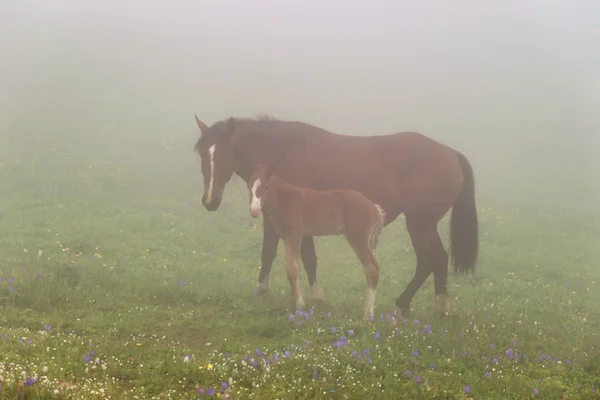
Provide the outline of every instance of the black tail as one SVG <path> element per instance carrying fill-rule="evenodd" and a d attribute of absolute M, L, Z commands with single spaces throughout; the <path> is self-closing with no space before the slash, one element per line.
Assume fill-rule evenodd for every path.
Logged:
<path fill-rule="evenodd" d="M 463 154 L 456 152 L 463 174 L 463 186 L 460 194 L 453 206 L 450 221 L 450 250 L 455 272 L 462 273 L 474 271 L 478 255 L 479 240 L 478 235 L 478 221 L 475 200 L 474 176 L 472 167 L 469 162 Z"/>

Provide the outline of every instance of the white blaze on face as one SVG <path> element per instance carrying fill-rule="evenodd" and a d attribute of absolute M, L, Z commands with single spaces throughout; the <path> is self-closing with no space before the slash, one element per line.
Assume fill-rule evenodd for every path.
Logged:
<path fill-rule="evenodd" d="M 253 184 L 251 190 L 251 201 L 250 210 L 251 216 L 257 218 L 260 214 L 262 205 L 261 198 L 257 196 L 257 191 L 261 184 L 261 182 L 260 177 L 253 182 Z"/>
<path fill-rule="evenodd" d="M 206 201 L 209 205 L 210 204 L 212 200 L 212 194 L 214 178 L 214 160 L 215 144 L 211 145 L 208 150 L 209 155 L 210 177 L 209 185 L 207 193 L 207 197 Z"/>

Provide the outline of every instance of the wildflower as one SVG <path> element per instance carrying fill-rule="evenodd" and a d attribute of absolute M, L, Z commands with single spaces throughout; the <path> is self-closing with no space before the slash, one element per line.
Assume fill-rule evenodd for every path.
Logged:
<path fill-rule="evenodd" d="M 468 393 L 472 390 L 471 389 L 470 385 L 467 384 L 464 388 L 464 393 Z"/>
<path fill-rule="evenodd" d="M 415 376 L 414 378 L 417 383 L 421 383 L 421 376 Z"/>
<path fill-rule="evenodd" d="M 514 353 L 513 349 L 509 348 L 510 349 L 506 350 L 505 354 L 507 358 L 511 358 L 513 357 L 513 353 Z"/>
<path fill-rule="evenodd" d="M 377 332 L 376 334 L 375 332 L 374 338 L 375 336 L 375 340 L 380 340 L 381 338 L 381 334 Z"/>
<path fill-rule="evenodd" d="M 208 371 L 209 370 L 212 370 L 213 369 L 213 365 L 209 363 L 207 366 Z"/>
<path fill-rule="evenodd" d="M 539 393 L 539 389 L 537 388 L 535 388 L 533 389 L 534 395 L 538 395 Z"/>
<path fill-rule="evenodd" d="M 485 378 L 489 378 L 491 375 L 491 374 L 488 370 L 484 375 Z"/>
<path fill-rule="evenodd" d="M 434 363 L 430 363 L 429 366 L 432 370 L 435 370 L 435 366 L 436 367 Z"/>
<path fill-rule="evenodd" d="M 419 355 L 420 354 L 418 349 L 414 349 L 416 350 L 413 350 L 412 354 L 414 357 L 418 357 Z"/>
<path fill-rule="evenodd" d="M 284 353 L 284 357 L 287 358 L 289 358 L 291 354 L 289 350 L 286 350 Z"/>
<path fill-rule="evenodd" d="M 265 355 L 266 354 L 257 348 L 255 352 L 256 352 L 256 355 L 260 358 L 264 357 Z"/>
<path fill-rule="evenodd" d="M 295 317 L 294 314 L 290 314 L 289 316 L 289 320 L 292 321 L 296 318 Z"/>
<path fill-rule="evenodd" d="M 425 325 L 425 327 L 423 329 L 423 333 L 429 335 L 432 333 L 431 325 Z"/>
<path fill-rule="evenodd" d="M 354 332 L 355 334 L 354 330 L 350 329 L 348 332 L 349 337 L 350 336 L 354 336 Z"/>
<path fill-rule="evenodd" d="M 185 356 L 184 357 L 184 363 L 189 363 L 190 359 L 190 357 L 191 356 L 187 355 Z"/>
<path fill-rule="evenodd" d="M 28 377 L 25 381 L 25 385 L 28 386 L 33 386 L 36 382 L 37 384 L 37 379 L 36 377 L 30 378 L 32 377 Z"/>
<path fill-rule="evenodd" d="M 50 331 L 51 330 L 51 326 L 47 324 L 45 324 L 44 328 L 46 331 Z"/>
<path fill-rule="evenodd" d="M 497 364 L 499 361 L 498 357 L 494 357 L 492 360 L 493 365 L 494 364 Z"/>
<path fill-rule="evenodd" d="M 406 372 L 405 372 L 407 377 L 410 377 L 412 375 L 412 371 L 408 370 L 406 370 Z"/>

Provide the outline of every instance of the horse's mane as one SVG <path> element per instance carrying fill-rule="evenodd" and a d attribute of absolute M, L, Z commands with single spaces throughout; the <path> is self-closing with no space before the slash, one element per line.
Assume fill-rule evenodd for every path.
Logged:
<path fill-rule="evenodd" d="M 237 127 L 241 127 L 248 125 L 269 126 L 274 124 L 272 123 L 282 122 L 284 121 L 273 116 L 265 113 L 255 115 L 254 117 L 232 117 L 235 121 Z M 203 133 L 194 146 L 194 150 L 199 153 L 201 147 L 203 142 L 223 133 L 226 132 L 228 124 L 230 118 L 226 118 L 214 123 Z"/>

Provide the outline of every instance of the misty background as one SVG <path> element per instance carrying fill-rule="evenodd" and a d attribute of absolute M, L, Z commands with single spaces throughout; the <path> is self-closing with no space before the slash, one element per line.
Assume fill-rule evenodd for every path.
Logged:
<path fill-rule="evenodd" d="M 40 169 L 52 168 L 43 155 L 52 149 L 72 161 L 94 153 L 128 168 L 140 167 L 128 155 L 136 152 L 138 163 L 153 145 L 154 154 L 166 150 L 185 167 L 180 170 L 197 174 L 195 191 L 202 191 L 198 157 L 191 152 L 198 133 L 193 117 L 195 113 L 208 124 L 227 117 L 267 113 L 279 118 L 304 121 L 340 134 L 369 135 L 411 130 L 422 132 L 464 153 L 474 165 L 479 194 L 503 192 L 522 201 L 538 197 L 549 203 L 588 208 L 597 203 L 600 141 L 600 3 L 592 0 L 569 1 L 545 0 L 480 2 L 476 1 L 324 1 L 308 0 L 270 1 L 108 1 L 29 0 L 0 3 L 0 156 L 24 162 L 34 159 Z M 521 189 L 537 185 L 542 179 L 544 188 L 532 193 L 518 193 Z"/>

